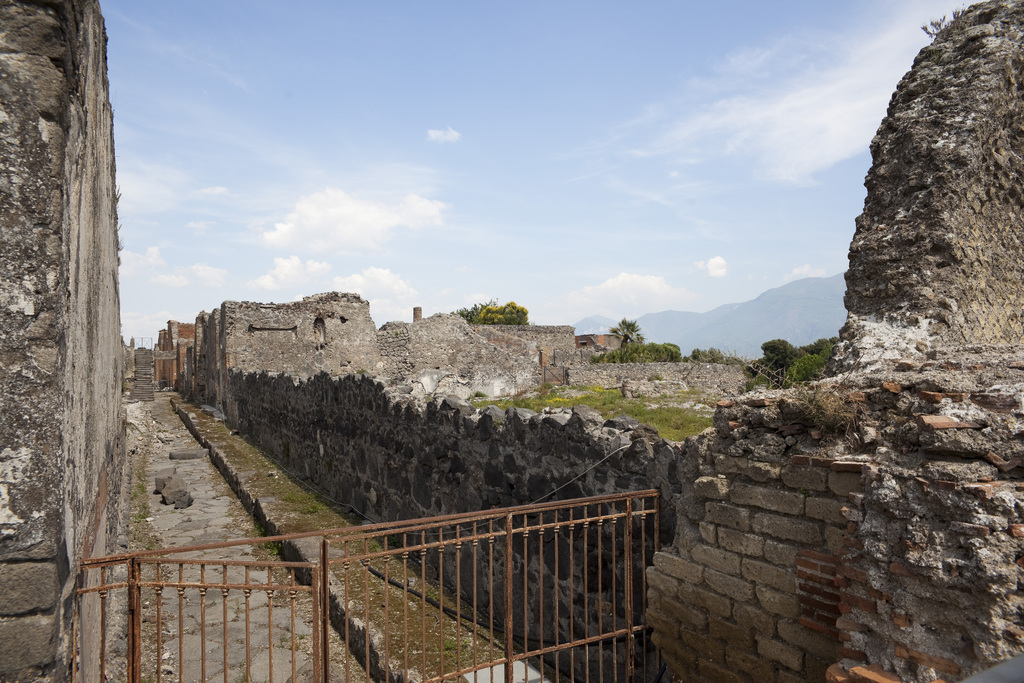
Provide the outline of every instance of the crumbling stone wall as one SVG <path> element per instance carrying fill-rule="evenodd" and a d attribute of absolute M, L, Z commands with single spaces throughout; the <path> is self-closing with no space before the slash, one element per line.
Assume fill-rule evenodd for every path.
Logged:
<path fill-rule="evenodd" d="M 1024 336 L 1024 258 L 1024 193 L 1024 137 L 1021 132 L 1024 121 L 1024 5 L 1015 1 L 977 3 L 939 33 L 934 42 L 919 53 L 911 70 L 902 78 L 871 146 L 873 164 L 865 182 L 869 192 L 850 249 L 846 302 L 849 314 L 835 358 L 837 369 L 848 369 L 860 358 L 862 365 L 880 357 L 894 358 L 920 356 L 935 347 L 978 343 L 1019 343 Z"/>
<path fill-rule="evenodd" d="M 511 325 L 474 325 L 474 331 L 492 344 L 516 349 L 521 354 L 535 356 L 540 366 L 568 364 L 576 360 L 575 329 L 571 326 Z"/>
<path fill-rule="evenodd" d="M 623 381 L 642 382 L 660 378 L 669 381 L 682 382 L 690 386 L 729 395 L 743 393 L 748 380 L 742 366 L 717 364 L 689 363 L 628 363 L 624 364 L 589 364 L 568 367 L 569 384 L 584 386 L 613 386 L 622 385 Z"/>
<path fill-rule="evenodd" d="M 460 316 L 439 313 L 414 323 L 390 322 L 381 327 L 377 337 L 382 359 L 376 373 L 400 381 L 410 382 L 419 395 L 441 392 L 466 398 L 478 392 L 491 396 L 507 394 L 539 384 L 539 363 L 528 342 L 513 338 L 514 343 L 496 345 L 479 332 L 483 326 L 469 325 Z"/>
<path fill-rule="evenodd" d="M 676 501 L 680 514 L 676 540 L 657 556 L 650 572 L 649 617 L 657 641 L 678 679 L 697 681 L 737 675 L 772 681 L 823 680 L 828 666 L 832 681 L 847 681 L 849 671 L 872 666 L 904 682 L 956 681 L 1024 651 L 1024 600 L 1018 593 L 1024 554 L 1024 449 L 1018 436 L 1024 419 L 1024 355 L 1004 348 L 970 353 L 952 351 L 929 362 L 893 361 L 884 368 L 808 389 L 723 401 L 716 412 L 714 432 L 686 441 L 686 456 L 695 480 Z"/>
<path fill-rule="evenodd" d="M 118 304 L 116 210 L 111 109 L 107 97 L 104 24 L 95 0 L 66 0 L 53 2 L 7 2 L 0 5 L 0 358 L 0 581 L 0 677 L 4 680 L 66 679 L 68 673 L 78 568 L 82 555 L 115 550 L 120 518 L 118 511 L 125 464 L 119 412 L 123 361 Z M 86 643 L 93 624 L 80 621 Z"/>
<path fill-rule="evenodd" d="M 198 396 L 219 404 L 225 402 L 227 370 L 284 372 L 303 377 L 325 372 L 331 375 L 371 371 L 381 367 L 375 327 L 369 313 L 369 304 L 356 294 L 329 292 L 306 297 L 296 303 L 266 304 L 251 302 L 225 302 L 210 315 L 202 314 L 196 319 L 197 352 L 192 371 L 196 375 L 186 375 L 182 384 L 201 392 Z"/>

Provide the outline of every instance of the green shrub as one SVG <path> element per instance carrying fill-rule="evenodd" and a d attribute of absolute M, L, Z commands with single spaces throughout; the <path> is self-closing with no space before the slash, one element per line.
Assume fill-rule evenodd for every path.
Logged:
<path fill-rule="evenodd" d="M 591 358 L 591 363 L 642 363 L 665 362 L 681 362 L 683 357 L 677 345 L 670 343 L 659 344 L 655 343 L 631 343 L 621 348 L 598 355 Z"/>

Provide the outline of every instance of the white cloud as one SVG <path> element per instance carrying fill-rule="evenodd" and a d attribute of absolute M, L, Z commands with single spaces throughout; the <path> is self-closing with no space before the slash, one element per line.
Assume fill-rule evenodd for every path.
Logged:
<path fill-rule="evenodd" d="M 159 248 L 154 246 L 147 248 L 146 252 L 142 254 L 127 250 L 123 250 L 120 254 L 120 259 L 119 274 L 121 278 L 126 278 L 131 277 L 137 274 L 149 271 L 153 268 L 167 265 L 160 254 Z"/>
<path fill-rule="evenodd" d="M 621 273 L 597 285 L 585 287 L 569 293 L 563 316 L 570 317 L 598 314 L 616 318 L 623 317 L 635 317 L 645 313 L 678 308 L 684 304 L 697 298 L 695 294 L 686 289 L 672 286 L 661 276 Z"/>
<path fill-rule="evenodd" d="M 135 338 L 137 345 L 141 345 L 144 338 L 151 344 L 156 340 L 159 330 L 166 329 L 167 320 L 178 320 L 182 322 L 192 322 L 195 316 L 179 316 L 167 310 L 163 310 L 153 313 L 141 313 L 133 311 L 121 311 L 121 333 L 125 343 L 130 343 L 131 338 Z"/>
<path fill-rule="evenodd" d="M 427 130 L 427 137 L 428 141 L 435 142 L 439 144 L 450 143 L 454 143 L 461 139 L 462 135 L 449 126 L 446 130 L 434 129 Z"/>
<path fill-rule="evenodd" d="M 156 275 L 150 278 L 150 283 L 163 287 L 180 288 L 187 286 L 189 284 L 189 280 L 185 277 L 180 275 L 166 274 Z"/>
<path fill-rule="evenodd" d="M 897 17 L 894 12 L 877 13 L 877 22 L 851 35 L 788 36 L 768 47 L 734 53 L 720 67 L 714 81 L 692 83 L 680 99 L 687 104 L 669 107 L 652 142 L 636 145 L 631 154 L 638 157 L 666 154 L 690 157 L 696 153 L 705 158 L 734 154 L 752 159 L 755 172 L 770 179 L 799 184 L 813 182 L 813 175 L 865 150 L 884 114 L 893 89 L 927 39 L 919 29 L 922 7 L 912 3 Z M 649 120 L 637 125 L 650 126 Z"/>
<path fill-rule="evenodd" d="M 193 230 L 197 234 L 202 234 L 210 227 L 215 224 L 211 221 L 190 221 L 185 224 L 185 227 Z"/>
<path fill-rule="evenodd" d="M 353 251 L 374 249 L 390 238 L 390 231 L 399 226 L 414 228 L 442 224 L 442 212 L 447 206 L 444 202 L 425 199 L 415 194 L 409 194 L 396 204 L 392 204 L 358 199 L 339 189 L 328 188 L 320 192 L 301 197 L 283 222 L 276 223 L 273 230 L 263 232 L 261 237 L 268 246 L 300 248 L 312 251 Z"/>
<path fill-rule="evenodd" d="M 228 195 L 229 191 L 227 187 L 219 186 L 212 186 L 198 190 L 197 193 L 201 195 L 212 196 L 219 196 Z"/>
<path fill-rule="evenodd" d="M 335 277 L 332 282 L 334 290 L 358 293 L 370 302 L 371 314 L 378 322 L 392 320 L 411 320 L 412 307 L 416 305 L 417 291 L 397 274 L 393 273 L 388 269 L 369 267 L 361 272 L 345 277 Z"/>
<path fill-rule="evenodd" d="M 192 265 L 189 269 L 200 284 L 210 287 L 220 287 L 224 285 L 226 276 L 228 271 L 225 269 L 213 267 L 203 263 Z"/>
<path fill-rule="evenodd" d="M 187 187 L 192 181 L 188 174 L 172 167 L 142 162 L 126 162 L 122 164 L 119 159 L 117 175 L 118 188 L 121 194 L 118 204 L 119 218 L 163 212 L 179 204 L 188 194 Z"/>
<path fill-rule="evenodd" d="M 288 258 L 274 258 L 275 267 L 267 273 L 254 280 L 247 283 L 249 287 L 268 291 L 277 290 L 287 287 L 295 287 L 307 284 L 314 280 L 327 274 L 331 267 L 328 263 L 308 260 L 304 264 L 298 256 L 293 255 Z"/>
<path fill-rule="evenodd" d="M 823 268 L 816 268 L 808 264 L 806 264 L 795 268 L 783 278 L 787 281 L 799 278 L 818 277 L 824 277 L 827 271 Z"/>
<path fill-rule="evenodd" d="M 710 277 L 723 277 L 728 274 L 728 270 L 726 260 L 720 256 L 716 256 L 704 261 L 693 262 L 696 267 L 707 272 Z"/>

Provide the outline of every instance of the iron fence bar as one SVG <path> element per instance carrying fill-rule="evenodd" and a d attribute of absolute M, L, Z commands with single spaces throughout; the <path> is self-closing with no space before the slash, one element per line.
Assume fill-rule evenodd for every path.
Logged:
<path fill-rule="evenodd" d="M 512 557 L 513 553 L 512 530 L 513 522 L 512 513 L 508 512 L 505 518 L 505 542 L 504 611 L 503 609 L 505 624 L 504 641 L 505 656 L 504 675 L 505 683 L 513 683 L 513 641 L 512 637 L 513 625 L 512 595 L 513 591 L 512 580 Z"/>
<path fill-rule="evenodd" d="M 141 590 L 139 583 L 141 568 L 137 560 L 133 560 L 128 563 L 128 579 L 127 583 L 129 610 L 128 647 L 129 659 L 126 672 L 129 683 L 139 683 L 141 676 Z"/>
<path fill-rule="evenodd" d="M 624 563 L 624 609 L 626 617 L 631 625 L 634 621 L 633 604 L 633 574 L 634 570 L 632 560 L 633 541 L 632 530 L 633 521 L 632 510 L 632 499 L 627 499 L 625 503 L 626 507 L 626 518 L 623 541 L 626 559 Z M 632 682 L 635 674 L 635 642 L 632 629 L 630 629 L 626 637 L 626 682 Z M 646 547 L 641 545 L 641 553 L 646 553 Z"/>
<path fill-rule="evenodd" d="M 381 522 L 369 525 L 313 531 L 265 537 L 254 537 L 221 542 L 135 552 L 84 559 L 81 564 L 83 569 L 106 564 L 115 564 L 134 558 L 159 558 L 174 554 L 248 545 L 280 542 L 305 538 L 357 536 L 358 537 L 378 535 L 388 530 L 401 529 L 406 532 L 452 524 L 456 522 L 502 518 L 510 511 L 524 515 L 573 505 L 586 506 L 615 501 L 631 497 L 657 497 L 660 492 L 656 489 L 642 491 L 608 494 L 581 499 L 572 499 L 493 509 L 485 512 L 471 512 L 450 514 L 410 521 Z M 309 566 L 310 563 L 263 561 L 257 563 L 241 561 L 230 561 L 227 563 L 244 565 Z M 199 563 L 203 560 L 188 559 L 181 562 Z"/>
<path fill-rule="evenodd" d="M 200 593 L 200 638 L 206 643 L 206 591 L 220 589 L 224 598 L 222 605 L 226 612 L 228 590 L 240 590 L 245 593 L 245 615 L 247 624 L 250 616 L 249 594 L 254 590 L 267 593 L 268 647 L 273 648 L 273 595 L 287 590 L 293 602 L 291 621 L 295 620 L 294 599 L 299 591 L 313 594 L 314 680 L 328 682 L 330 667 L 330 564 L 342 561 L 347 569 L 353 561 L 363 566 L 366 609 L 366 663 L 384 661 L 383 675 L 391 680 L 391 654 L 387 651 L 399 638 L 391 630 L 403 627 L 405 643 L 404 678 L 408 679 L 409 641 L 408 615 L 410 590 L 407 560 L 421 563 L 422 585 L 427 586 L 425 574 L 429 551 L 436 550 L 440 584 L 439 605 L 440 634 L 439 657 L 444 661 L 447 629 L 446 614 L 453 613 L 456 642 L 453 646 L 456 672 L 439 670 L 439 680 L 473 672 L 504 662 L 506 683 L 514 681 L 514 663 L 539 658 L 541 669 L 554 663 L 556 680 L 560 677 L 559 654 L 570 649 L 570 669 L 575 677 L 575 651 L 581 647 L 586 651 L 584 666 L 588 676 L 593 663 L 603 682 L 607 647 L 614 661 L 619 663 L 618 642 L 624 639 L 626 652 L 625 671 L 627 682 L 636 676 L 636 633 L 647 628 L 633 623 L 637 609 L 634 598 L 637 562 L 646 566 L 648 559 L 647 527 L 653 514 L 653 548 L 660 548 L 658 528 L 660 505 L 657 490 L 625 493 L 471 513 L 462 513 L 406 522 L 384 523 L 349 529 L 307 532 L 96 558 L 83 561 L 83 569 L 100 569 L 103 585 L 78 589 L 78 595 L 127 588 L 129 617 L 127 679 L 133 683 L 141 679 L 141 636 L 142 588 L 155 590 L 157 653 L 155 680 L 160 681 L 163 673 L 160 658 L 163 627 L 163 590 L 178 591 L 178 680 L 184 681 L 183 602 L 186 590 L 197 589 Z M 310 537 L 320 537 L 320 563 L 234 560 L 172 559 L 178 553 L 217 549 L 252 543 L 263 543 Z M 577 569 L 586 595 L 595 590 L 597 614 L 592 612 L 589 598 L 583 601 L 581 613 L 583 637 L 577 640 L 574 633 L 579 620 L 571 603 L 564 606 L 556 595 L 553 602 L 555 633 L 553 642 L 546 641 L 545 617 L 551 618 L 545 607 L 545 577 L 549 570 L 544 560 L 554 560 L 551 579 L 557 588 L 566 557 L 560 555 L 560 537 L 565 533 L 570 593 L 574 594 Z M 384 653 L 370 657 L 369 573 L 377 574 L 369 563 L 373 559 L 384 560 Z M 494 659 L 494 572 L 494 544 L 502 534 L 505 538 L 504 617 L 504 659 Z M 462 551 L 467 543 L 472 545 L 473 578 L 472 595 L 473 622 L 472 665 L 462 661 L 470 652 L 462 642 L 461 619 L 469 619 L 469 609 L 463 610 L 462 593 L 470 600 L 469 585 L 463 585 Z M 390 620 L 390 585 L 398 583 L 389 561 L 395 559 L 390 536 L 401 533 L 403 617 Z M 477 592 L 479 573 L 477 548 L 480 541 L 488 542 L 489 622 L 481 622 Z M 512 597 L 520 576 L 514 574 L 516 533 L 521 534 L 522 592 L 531 599 L 522 601 L 522 644 L 516 639 L 514 626 L 517 610 Z M 456 606 L 445 610 L 445 551 L 454 545 L 455 558 Z M 361 553 L 352 554 L 348 545 L 341 559 L 330 559 L 330 542 L 362 542 Z M 478 662 L 478 634 L 478 625 L 487 627 L 491 635 L 487 662 Z M 531 621 L 533 600 L 527 568 L 538 563 L 539 599 Z M 128 575 L 125 581 L 106 584 L 108 567 L 127 563 Z M 206 575 L 207 565 L 221 565 L 223 572 L 222 582 L 208 582 Z M 311 569 L 310 587 L 295 582 L 295 569 Z M 245 579 L 242 583 L 228 581 L 228 567 L 244 568 Z M 619 590 L 625 590 L 623 597 L 626 623 L 620 629 L 617 622 Z M 568 607 L 568 641 L 562 640 L 560 607 Z M 275 580 L 274 569 L 287 569 L 293 580 L 288 586 Z M 251 674 L 253 652 L 246 627 L 246 675 Z M 544 546 L 549 528 L 554 536 L 553 558 L 545 558 Z M 199 566 L 200 581 L 186 580 L 185 566 Z M 224 617 L 224 672 L 227 677 L 227 613 Z M 421 630 L 425 629 L 428 596 L 422 597 Z M 295 629 L 292 625 L 292 671 L 296 671 Z M 151 581 L 144 578 L 143 565 L 152 565 L 156 573 Z M 531 622 L 539 618 L 539 638 L 530 638 Z M 606 557 L 606 523 L 610 523 L 610 557 Z M 596 553 L 596 576 L 590 576 L 591 552 Z M 429 681 L 425 649 L 421 681 Z M 624 522 L 621 554 L 617 526 L 620 519 Z M 265 583 L 249 573 L 266 569 Z M 599 660 L 592 663 L 591 648 L 597 644 Z M 201 654 L 203 679 L 206 674 L 205 645 Z M 578 569 L 573 555 L 582 550 L 583 558 Z M 613 678 L 617 682 L 621 664 L 613 665 Z M 618 582 L 618 563 L 623 562 L 622 583 Z M 171 571 L 166 581 L 161 569 L 166 563 Z M 609 625 L 604 623 L 609 604 L 612 611 Z M 417 530 L 420 536 L 410 546 L 410 536 Z M 646 576 L 641 572 L 641 586 L 646 593 Z M 348 622 L 345 618 L 345 641 L 348 646 Z M 173 564 L 179 565 L 176 578 L 172 570 Z M 639 548 L 634 548 L 637 534 L 640 538 Z M 534 541 L 540 544 L 539 549 L 531 550 Z M 501 528 L 495 528 L 498 520 L 505 521 Z M 105 606 L 101 608 L 101 618 L 105 618 Z M 612 572 L 606 582 L 604 571 Z M 428 535 L 439 538 L 428 542 Z M 646 655 L 642 664 L 646 673 Z M 274 653 L 269 655 L 272 668 Z M 611 600 L 605 600 L 610 589 Z M 646 594 L 642 598 L 646 609 Z"/>
<path fill-rule="evenodd" d="M 319 598 L 322 608 L 321 618 L 318 627 L 321 631 L 320 640 L 320 651 L 313 656 L 315 660 L 318 654 L 321 659 L 319 677 L 314 673 L 315 680 L 325 683 L 329 681 L 330 659 L 329 655 L 330 615 L 330 586 L 329 563 L 329 542 L 327 538 L 323 538 L 321 542 L 320 579 L 320 587 Z M 347 604 L 344 610 L 348 610 Z M 348 643 L 346 639 L 346 648 Z M 367 664 L 369 660 L 367 656 Z"/>

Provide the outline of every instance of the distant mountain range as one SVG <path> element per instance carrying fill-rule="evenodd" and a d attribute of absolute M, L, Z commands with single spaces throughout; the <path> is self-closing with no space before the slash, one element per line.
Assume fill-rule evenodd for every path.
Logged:
<path fill-rule="evenodd" d="M 843 299 L 846 286 L 843 273 L 827 278 L 804 278 L 766 291 L 756 298 L 747 302 L 723 305 L 704 313 L 669 311 L 645 314 L 637 319 L 646 340 L 652 342 L 678 344 L 685 356 L 695 348 L 705 349 L 711 347 L 749 357 L 760 357 L 762 343 L 772 339 L 785 339 L 797 346 L 807 344 L 820 338 L 836 336 L 847 318 Z M 602 316 L 591 316 L 576 323 L 576 334 L 597 334 L 605 332 L 619 321 Z"/>

